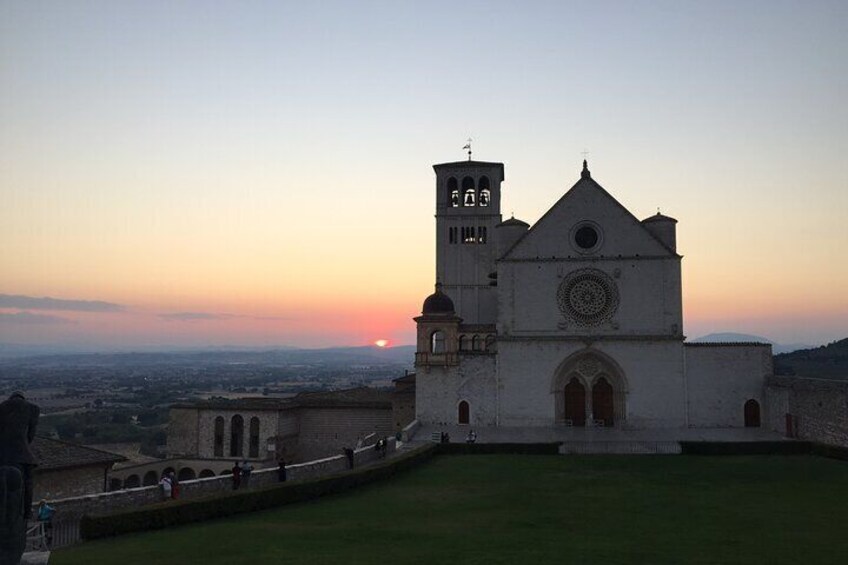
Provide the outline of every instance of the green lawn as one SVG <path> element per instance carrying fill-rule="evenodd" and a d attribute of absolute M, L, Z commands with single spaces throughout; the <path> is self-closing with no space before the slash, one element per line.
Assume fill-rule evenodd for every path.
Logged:
<path fill-rule="evenodd" d="M 649 563 L 848 563 L 848 463 L 809 456 L 700 457 L 696 456 L 477 456 L 442 456 L 391 481 L 343 495 L 236 518 L 89 543 L 53 554 L 50 565 L 145 565 L 192 563 L 232 565 L 240 563 L 419 564 L 567 563 L 588 564 Z"/>

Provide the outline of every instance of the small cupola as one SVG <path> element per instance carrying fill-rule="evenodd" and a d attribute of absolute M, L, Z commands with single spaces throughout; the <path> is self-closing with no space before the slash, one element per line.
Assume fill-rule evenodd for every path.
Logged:
<path fill-rule="evenodd" d="M 663 244 L 672 251 L 676 253 L 676 226 L 677 220 L 671 217 L 663 215 L 658 210 L 656 215 L 647 218 L 641 222 L 643 226 Z"/>
<path fill-rule="evenodd" d="M 455 308 L 453 302 L 449 296 L 442 291 L 442 284 L 436 281 L 435 292 L 426 298 L 422 307 L 422 313 L 424 316 L 439 315 L 446 315 L 453 316 L 455 313 Z"/>

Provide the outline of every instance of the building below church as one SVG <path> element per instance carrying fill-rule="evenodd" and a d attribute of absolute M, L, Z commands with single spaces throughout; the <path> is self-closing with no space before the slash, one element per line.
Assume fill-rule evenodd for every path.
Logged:
<path fill-rule="evenodd" d="M 759 427 L 766 419 L 766 380 L 773 374 L 770 344 L 699 344 L 685 342 L 682 307 L 681 259 L 676 243 L 676 219 L 660 214 L 639 220 L 592 178 L 585 160 L 580 178 L 533 226 L 513 218 L 504 221 L 500 209 L 504 164 L 470 160 L 436 165 L 436 290 L 424 302 L 417 324 L 416 374 L 414 383 L 416 420 L 423 425 L 465 425 L 476 427 L 547 427 L 643 429 Z"/>
<path fill-rule="evenodd" d="M 179 458 L 182 467 L 193 469 L 190 478 L 208 468 L 215 474 L 220 474 L 219 463 L 226 460 L 231 467 L 233 460 L 274 463 L 282 456 L 289 463 L 313 460 L 337 454 L 345 447 L 353 448 L 360 441 L 372 436 L 372 444 L 378 438 L 393 436 L 412 420 L 408 391 L 404 391 L 402 383 L 397 383 L 394 391 L 362 387 L 336 391 L 301 393 L 289 399 L 269 398 L 220 399 L 173 405 L 170 410 L 167 449 L 168 461 Z"/>

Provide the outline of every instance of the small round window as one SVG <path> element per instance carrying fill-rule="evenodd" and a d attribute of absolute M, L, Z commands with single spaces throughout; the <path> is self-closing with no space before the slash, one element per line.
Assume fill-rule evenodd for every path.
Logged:
<path fill-rule="evenodd" d="M 575 242 L 579 247 L 585 250 L 591 249 L 597 245 L 599 237 L 597 232 L 592 226 L 583 226 L 576 231 L 574 236 Z"/>
<path fill-rule="evenodd" d="M 582 221 L 573 226 L 570 233 L 572 247 L 580 254 L 587 254 L 595 252 L 600 248 L 603 241 L 603 233 L 599 226 L 593 222 L 589 221 Z"/>

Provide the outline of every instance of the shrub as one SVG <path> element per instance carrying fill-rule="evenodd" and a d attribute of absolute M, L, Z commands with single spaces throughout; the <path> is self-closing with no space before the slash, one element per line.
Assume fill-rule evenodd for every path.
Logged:
<path fill-rule="evenodd" d="M 804 441 L 766 441 L 744 442 L 720 442 L 698 441 L 681 441 L 680 444 L 683 454 L 688 455 L 799 455 L 811 453 L 811 443 Z"/>
<path fill-rule="evenodd" d="M 467 443 L 453 443 L 437 444 L 439 454 L 465 455 L 480 454 L 507 454 L 536 455 L 555 455 L 559 453 L 560 442 L 554 442 L 552 443 L 475 443 L 471 444 Z"/>

